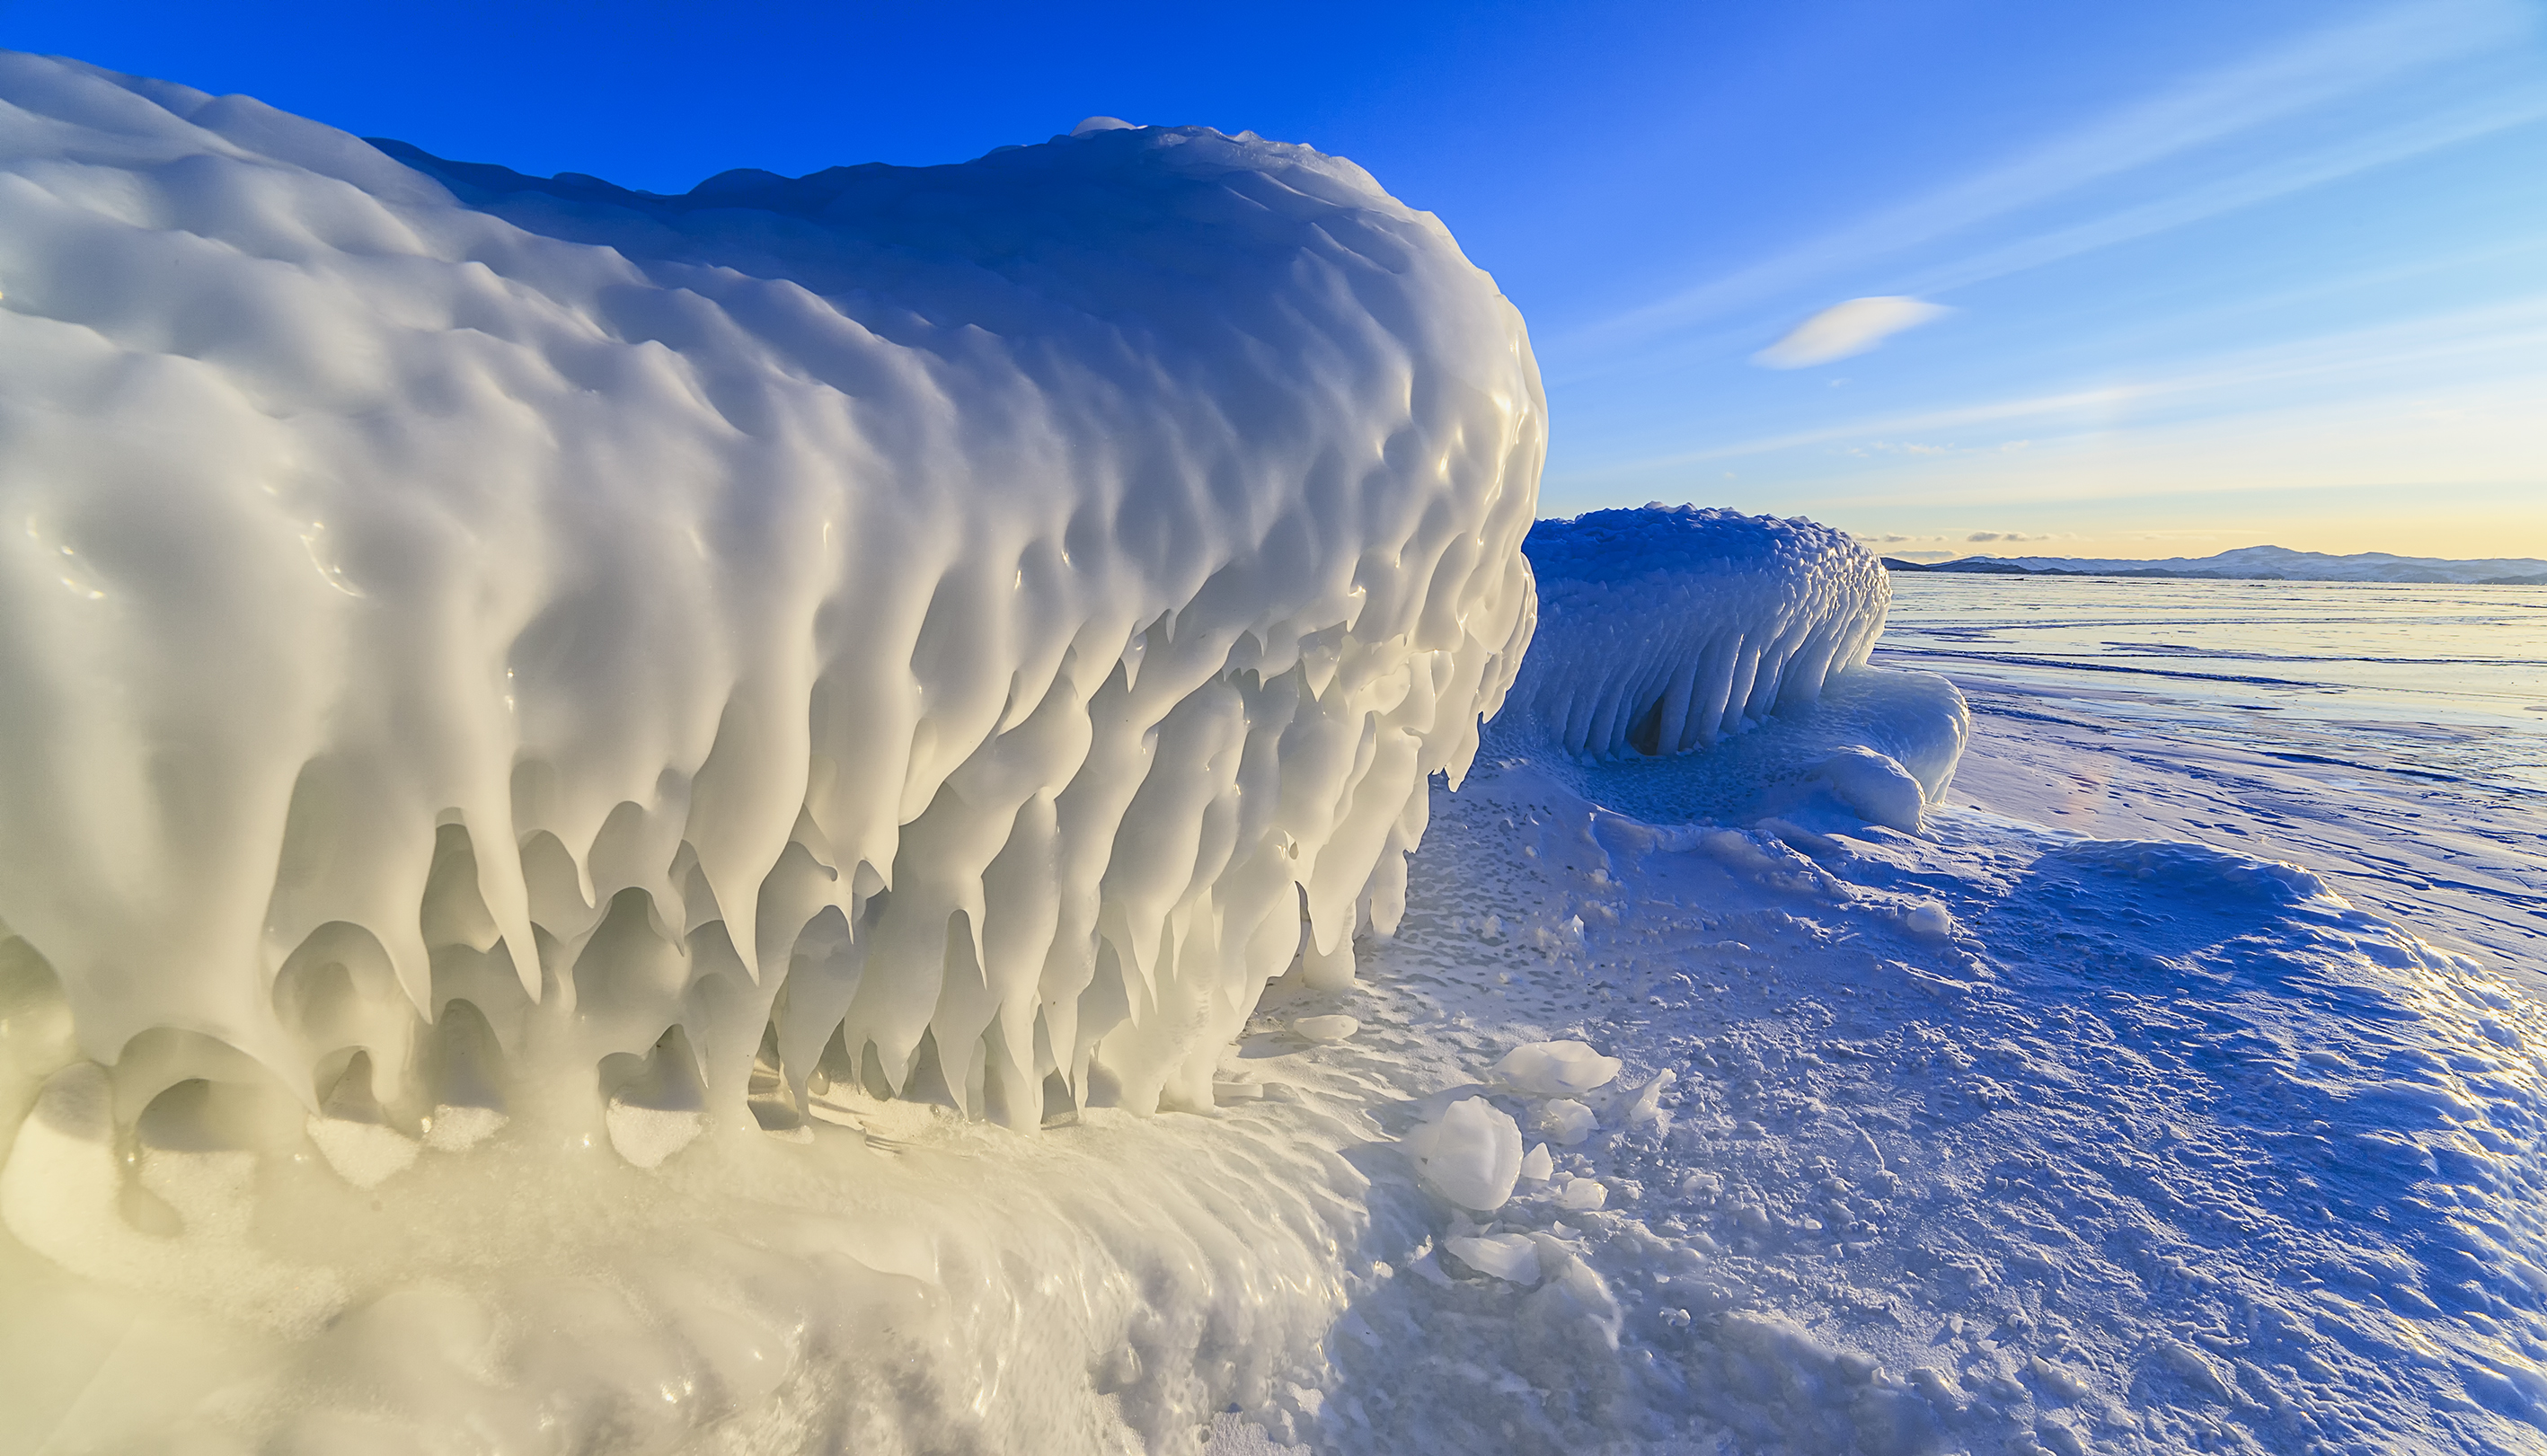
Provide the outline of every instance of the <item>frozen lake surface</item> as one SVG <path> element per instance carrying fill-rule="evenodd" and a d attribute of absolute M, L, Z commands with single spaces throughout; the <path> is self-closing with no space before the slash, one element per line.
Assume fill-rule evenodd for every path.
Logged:
<path fill-rule="evenodd" d="M 1984 691 L 2098 703 L 2115 723 L 2290 754 L 2303 742 L 2362 768 L 2437 780 L 2518 785 L 2547 793 L 2547 588 L 2285 581 L 2201 582 L 2155 579 L 1894 576 L 1891 616 L 1880 649 L 1893 662 L 1943 672 Z"/>
<path fill-rule="evenodd" d="M 2547 982 L 2547 589 L 2531 587 L 1977 577 L 1897 576 L 1891 619 L 1876 660 L 1945 673 L 1964 691 L 1976 714 L 1976 742 L 1958 777 L 1956 799 L 2089 834 L 2184 837 L 2293 861 L 2328 877 L 2347 894 L 2538 987 Z"/>

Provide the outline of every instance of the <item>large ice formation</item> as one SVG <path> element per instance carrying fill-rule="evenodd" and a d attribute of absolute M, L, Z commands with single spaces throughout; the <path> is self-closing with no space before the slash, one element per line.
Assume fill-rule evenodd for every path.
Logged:
<path fill-rule="evenodd" d="M 946 167 L 722 174 L 679 198 L 436 161 L 230 98 L 20 54 L 0 62 L 0 938 L 67 1002 L 77 1067 L 49 1092 L 62 1126 L 121 1125 L 270 1076 L 336 1132 L 318 1145 L 359 1181 L 542 1106 L 649 1163 L 758 1090 L 765 1122 L 832 1082 L 1034 1126 L 1052 1105 L 1209 1106 L 1213 1058 L 1302 948 L 1331 979 L 1358 926 L 1391 927 L 1436 772 L 1458 778 L 1532 630 L 1532 579 L 1521 556 L 1543 447 L 1543 403 L 1520 318 L 1434 218 L 1401 206 L 1348 161 L 1202 128 L 1102 129 Z"/>

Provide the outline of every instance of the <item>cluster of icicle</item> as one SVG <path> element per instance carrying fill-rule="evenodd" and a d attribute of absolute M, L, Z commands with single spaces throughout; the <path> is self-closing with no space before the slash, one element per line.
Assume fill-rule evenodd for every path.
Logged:
<path fill-rule="evenodd" d="M 326 1120 L 458 1149 L 534 1107 L 597 1126 L 617 1111 L 782 1119 L 828 1080 L 1032 1127 L 1057 1107 L 1209 1105 L 1211 1067 L 1269 980 L 1305 955 L 1315 975 L 1349 976 L 1355 931 L 1393 929 L 1433 774 L 1462 775 L 1532 631 L 1528 531 L 1544 441 L 1542 397 L 1519 316 L 1435 220 L 1390 199 L 1356 166 L 1306 149 L 1193 128 L 1104 129 L 946 167 L 726 174 L 679 198 L 436 161 L 244 101 L 0 52 L 0 941 L 58 988 L 89 1082 L 128 1129 L 161 1093 L 274 1079 Z M 672 1147 L 638 1119 L 619 1143 L 640 1161 Z"/>
<path fill-rule="evenodd" d="M 1537 730 L 1577 759 L 1683 753 L 1754 727 L 1777 711 L 1814 703 L 1831 674 L 1863 665 L 1885 624 L 1890 584 L 1879 559 L 1845 533 L 1808 521 L 1657 504 L 1538 522 L 1525 542 L 1538 587 L 1538 631 L 1498 732 Z"/>

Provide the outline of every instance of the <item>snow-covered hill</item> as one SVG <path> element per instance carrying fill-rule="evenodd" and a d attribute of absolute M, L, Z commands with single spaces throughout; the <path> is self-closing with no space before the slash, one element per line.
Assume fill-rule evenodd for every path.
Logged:
<path fill-rule="evenodd" d="M 1986 569 L 1993 566 L 2092 574 L 2163 573 L 2247 579 L 2272 578 L 2369 582 L 2465 583 L 2547 577 L 2547 560 L 2535 558 L 2447 559 L 2368 553 L 2338 556 L 2267 546 L 2231 550 L 2209 557 L 2143 559 L 1977 556 L 1920 567 L 1929 570 Z"/>

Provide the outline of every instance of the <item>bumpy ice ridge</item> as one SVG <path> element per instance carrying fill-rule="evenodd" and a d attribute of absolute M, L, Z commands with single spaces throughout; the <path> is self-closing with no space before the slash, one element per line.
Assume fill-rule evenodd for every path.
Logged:
<path fill-rule="evenodd" d="M 1569 755 L 1599 759 L 1686 752 L 1756 725 L 1777 710 L 1814 703 L 1831 673 L 1863 665 L 1885 623 L 1890 586 L 1879 559 L 1842 532 L 1805 520 L 1750 516 L 1728 510 L 1652 505 L 1537 522 L 1525 543 L 1537 580 L 1539 620 L 1535 644 L 1513 690 L 1506 725 L 1517 730 L 1533 726 Z"/>
<path fill-rule="evenodd" d="M 462 1145 L 530 1105 L 604 1122 L 632 1159 L 659 1158 L 703 1109 L 741 1109 L 756 1069 L 773 1117 L 824 1077 L 1031 1125 L 1055 1102 L 1208 1106 L 1211 1059 L 1294 953 L 1348 975 L 1354 930 L 1393 925 L 1433 773 L 1460 776 L 1529 638 L 1534 600 L 1519 546 L 1534 509 L 1544 410 L 1521 320 L 1434 218 L 1391 200 L 1357 166 L 1301 148 L 1192 128 L 1100 131 L 940 168 L 726 175 L 679 199 L 432 162 L 259 106 L 49 59 L 0 58 L 0 937 L 60 985 L 81 1059 L 111 1068 L 114 1119 L 127 1126 L 166 1087 L 274 1078 L 327 1118 Z"/>

